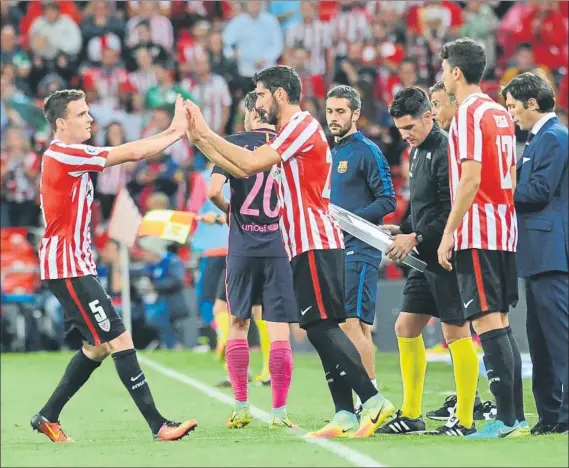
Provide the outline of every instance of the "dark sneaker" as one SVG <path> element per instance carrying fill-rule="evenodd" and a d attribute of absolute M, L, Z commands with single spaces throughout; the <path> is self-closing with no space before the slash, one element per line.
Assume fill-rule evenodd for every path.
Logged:
<path fill-rule="evenodd" d="M 553 428 L 552 433 L 557 434 L 568 434 L 569 430 L 569 425 L 566 423 L 559 423 Z"/>
<path fill-rule="evenodd" d="M 531 429 L 530 433 L 535 436 L 538 435 L 545 435 L 553 433 L 555 426 L 554 424 L 549 424 L 541 422 L 539 422 Z"/>
<path fill-rule="evenodd" d="M 460 424 L 458 419 L 455 417 L 451 417 L 444 425 L 433 431 L 426 432 L 425 434 L 430 435 L 448 436 L 461 437 L 465 437 L 477 433 L 474 423 L 470 429 Z"/>
<path fill-rule="evenodd" d="M 57 443 L 72 443 L 73 441 L 71 438 L 67 437 L 60 425 L 59 421 L 54 422 L 48 421 L 45 417 L 38 413 L 32 419 L 30 423 L 32 428 L 36 431 L 41 433 L 47 436 L 52 442 Z"/>
<path fill-rule="evenodd" d="M 496 419 L 497 411 L 496 404 L 492 401 L 487 401 L 475 406 L 474 409 L 473 416 L 475 421 L 493 420 Z"/>
<path fill-rule="evenodd" d="M 456 393 L 447 397 L 442 405 L 439 409 L 431 411 L 426 414 L 429 419 L 440 421 L 446 421 L 455 415 L 455 411 L 457 402 L 457 398 Z"/>
<path fill-rule="evenodd" d="M 395 418 L 389 421 L 378 430 L 377 429 L 376 434 L 396 435 L 405 434 L 423 434 L 426 430 L 426 426 L 422 416 L 414 419 L 402 416 L 400 409 L 396 414 Z"/>

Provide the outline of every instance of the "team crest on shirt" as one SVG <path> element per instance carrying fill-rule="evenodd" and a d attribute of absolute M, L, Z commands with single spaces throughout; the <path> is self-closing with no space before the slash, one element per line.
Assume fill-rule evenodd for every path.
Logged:
<path fill-rule="evenodd" d="M 509 124 L 507 118 L 503 115 L 494 115 L 494 118 L 496 122 L 497 127 L 500 128 L 508 128 L 509 126 Z"/>
<path fill-rule="evenodd" d="M 339 164 L 337 170 L 338 173 L 342 174 L 346 172 L 348 168 L 348 161 L 346 160 L 342 161 L 339 161 Z"/>
<path fill-rule="evenodd" d="M 100 148 L 92 147 L 94 146 L 85 145 L 84 150 L 87 154 L 93 155 L 97 155 L 101 150 Z"/>
<path fill-rule="evenodd" d="M 110 331 L 110 321 L 107 319 L 106 319 L 99 323 L 98 324 L 99 326 L 103 331 L 108 332 Z"/>

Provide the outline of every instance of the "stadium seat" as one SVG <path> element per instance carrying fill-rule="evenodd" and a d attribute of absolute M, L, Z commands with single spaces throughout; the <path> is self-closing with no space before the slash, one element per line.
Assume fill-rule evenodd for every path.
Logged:
<path fill-rule="evenodd" d="M 40 278 L 37 272 L 32 273 L 11 273 L 2 276 L 2 291 L 4 294 L 11 295 L 33 294 L 40 288 Z"/>

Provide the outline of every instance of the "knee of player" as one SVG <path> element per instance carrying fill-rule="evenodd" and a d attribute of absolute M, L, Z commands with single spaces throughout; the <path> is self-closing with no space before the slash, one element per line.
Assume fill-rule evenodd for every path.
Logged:
<path fill-rule="evenodd" d="M 462 339 L 471 337 L 470 327 L 470 323 L 466 322 L 465 324 L 461 325 L 448 324 L 444 323 L 442 325 L 442 330 L 445 341 L 449 345 L 456 341 Z"/>
<path fill-rule="evenodd" d="M 419 322 L 413 315 L 401 312 L 399 315 L 394 325 L 396 336 L 400 338 L 415 338 L 421 334 L 423 328 Z"/>
<path fill-rule="evenodd" d="M 96 346 L 91 345 L 87 343 L 84 343 L 82 349 L 85 356 L 94 361 L 101 362 L 111 354 L 111 350 L 108 343 L 104 343 L 100 345 Z"/>
<path fill-rule="evenodd" d="M 472 321 L 472 324 L 475 331 L 478 335 L 494 330 L 498 329 L 505 328 L 503 321 L 502 314 L 498 313 L 486 313 Z"/>
<path fill-rule="evenodd" d="M 232 316 L 231 319 L 231 327 L 234 329 L 241 331 L 248 331 L 249 321 L 247 320 Z"/>
<path fill-rule="evenodd" d="M 124 333 L 110 341 L 108 343 L 111 353 L 114 353 L 135 348 L 133 343 L 131 334 L 126 330 Z"/>
<path fill-rule="evenodd" d="M 341 323 L 340 326 L 345 333 L 349 335 L 352 335 L 362 333 L 362 331 L 359 319 L 348 318 L 345 322 Z"/>

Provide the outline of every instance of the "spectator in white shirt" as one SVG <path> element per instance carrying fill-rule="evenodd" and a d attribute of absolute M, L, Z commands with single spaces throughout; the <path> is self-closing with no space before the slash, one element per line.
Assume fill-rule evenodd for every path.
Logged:
<path fill-rule="evenodd" d="M 256 73 L 268 67 L 274 66 L 283 51 L 283 36 L 281 27 L 276 17 L 268 12 L 262 10 L 262 1 L 246 1 L 245 12 L 238 15 L 229 22 L 223 32 L 223 39 L 226 57 L 236 57 L 239 73 L 243 77 L 251 78 Z"/>
<path fill-rule="evenodd" d="M 160 14 L 159 9 L 159 5 L 157 1 L 146 0 L 141 2 L 138 16 L 132 17 L 127 24 L 127 31 L 128 35 L 127 44 L 130 48 L 138 44 L 139 40 L 138 32 L 136 27 L 138 23 L 144 20 L 149 20 L 152 36 L 152 41 L 163 46 L 167 51 L 171 51 L 174 43 L 174 37 L 173 28 L 169 18 Z"/>
<path fill-rule="evenodd" d="M 138 69 L 136 71 L 129 74 L 129 79 L 132 84 L 140 94 L 145 95 L 149 88 L 153 86 L 157 86 L 158 82 L 155 70 L 153 66 L 153 58 L 149 49 L 143 47 L 136 49 L 135 58 Z"/>
<path fill-rule="evenodd" d="M 318 17 L 318 4 L 310 1 L 302 1 L 300 6 L 303 20 L 290 26 L 286 32 L 286 44 L 288 48 L 294 48 L 301 47 L 309 51 L 310 55 L 310 71 L 314 74 L 324 75 L 327 70 L 327 60 L 333 59 L 329 54 L 331 50 L 332 42 L 331 34 L 328 24 L 321 21 Z"/>
<path fill-rule="evenodd" d="M 222 76 L 211 73 L 211 67 L 209 56 L 204 53 L 196 56 L 194 60 L 195 73 L 195 77 L 190 88 L 191 93 L 199 102 L 205 119 L 210 128 L 220 135 L 224 134 L 229 115 L 230 108 L 232 101 L 226 81 Z"/>
<path fill-rule="evenodd" d="M 60 6 L 56 3 L 47 3 L 43 8 L 43 15 L 37 18 L 32 24 L 30 28 L 30 45 L 34 53 L 46 59 L 54 59 L 58 54 L 62 52 L 69 56 L 75 56 L 80 52 L 82 45 L 82 38 L 80 28 L 69 16 L 60 14 Z"/>

